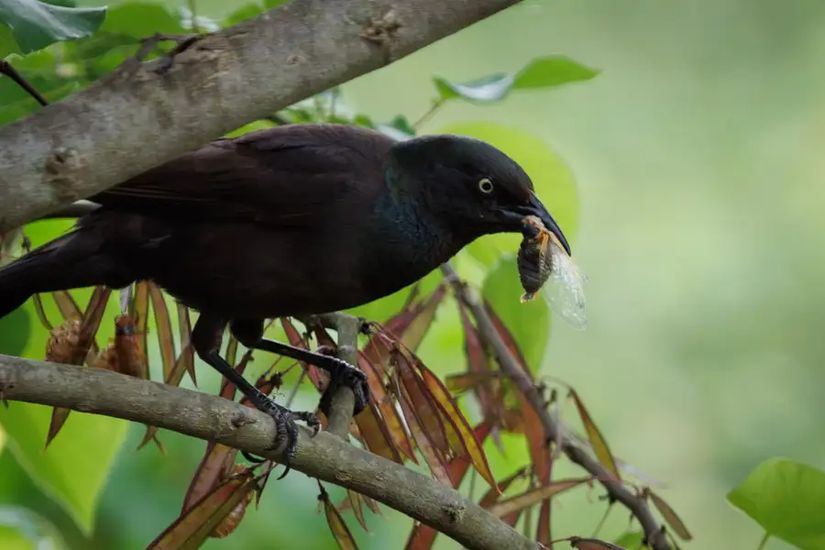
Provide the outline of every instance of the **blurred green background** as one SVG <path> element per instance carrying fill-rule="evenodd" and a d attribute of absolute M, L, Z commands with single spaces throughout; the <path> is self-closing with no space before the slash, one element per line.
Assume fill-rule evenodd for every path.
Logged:
<path fill-rule="evenodd" d="M 663 493 L 689 526 L 697 540 L 684 546 L 704 549 L 757 548 L 762 529 L 726 502 L 725 494 L 766 458 L 781 455 L 825 469 L 824 337 L 825 315 L 825 254 L 822 247 L 825 165 L 825 70 L 825 3 L 814 1 L 731 0 L 673 3 L 556 0 L 526 2 L 390 66 L 343 86 L 343 100 L 355 110 L 384 121 L 401 112 L 414 121 L 429 108 L 435 75 L 459 81 L 522 67 L 530 58 L 559 53 L 602 71 L 595 80 L 550 91 L 516 93 L 492 107 L 450 102 L 421 128 L 434 133 L 453 124 L 482 121 L 526 130 L 545 141 L 568 164 L 578 184 L 579 214 L 573 253 L 588 276 L 589 329 L 579 332 L 556 320 L 541 372 L 567 380 L 579 390 L 616 455 L 663 484 Z M 163 432 L 166 457 L 151 448 L 135 452 L 144 431 L 131 425 L 104 486 L 91 543 L 21 469 L 8 449 L 0 457 L 0 505 L 24 506 L 52 522 L 72 548 L 140 548 L 177 516 L 185 488 L 204 448 L 201 443 Z M 315 504 L 315 487 L 301 474 L 267 486 L 259 511 L 252 511 L 229 539 L 208 541 L 207 548 L 335 547 Z M 554 508 L 554 536 L 592 533 L 604 509 L 593 490 L 560 498 Z M 363 548 L 401 548 L 411 522 L 388 510 L 382 518 L 370 518 L 371 532 L 364 534 L 347 515 Z M 436 342 L 427 342 L 421 356 L 441 373 L 461 370 L 461 333 L 445 329 Z M 199 12 L 217 18 L 241 5 L 219 0 L 198 0 Z M 627 513 L 616 508 L 601 533 L 617 535 L 627 526 Z M 201 387 L 214 392 L 218 379 L 201 368 Z M 300 396 L 298 406 L 312 407 L 313 395 Z M 790 548 L 772 539 L 766 549 Z M 440 548 L 456 547 L 442 536 Z M 544 199 L 553 211 L 553 196 Z"/>

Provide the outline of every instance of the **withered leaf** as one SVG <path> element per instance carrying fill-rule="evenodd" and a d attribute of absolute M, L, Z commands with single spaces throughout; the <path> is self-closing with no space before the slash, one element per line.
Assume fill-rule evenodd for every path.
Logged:
<path fill-rule="evenodd" d="M 301 335 L 289 319 L 283 316 L 281 323 L 289 342 L 293 346 L 305 349 L 310 349 L 305 340 Z M 323 391 L 326 387 L 328 378 L 326 374 L 313 365 L 302 362 L 300 362 L 302 368 L 306 371 L 308 376 L 313 384 L 319 391 Z"/>
<path fill-rule="evenodd" d="M 148 287 L 156 324 L 158 342 L 161 354 L 164 381 L 168 384 L 171 379 L 171 373 L 176 361 L 176 354 L 170 314 L 161 289 L 156 284 L 149 282 Z"/>
<path fill-rule="evenodd" d="M 174 386 L 178 386 L 181 382 L 185 373 L 189 370 L 190 365 L 189 360 L 190 353 L 193 351 L 191 343 L 187 343 L 187 345 L 174 361 L 172 368 L 168 372 L 164 381 L 164 383 Z"/>
<path fill-rule="evenodd" d="M 233 335 L 230 334 L 227 345 L 225 355 L 225 360 L 231 365 L 235 365 L 237 360 L 238 342 L 237 338 Z"/>
<path fill-rule="evenodd" d="M 336 542 L 341 550 L 357 550 L 357 545 L 341 514 L 330 500 L 328 495 L 321 485 L 319 484 L 321 492 L 318 498 L 323 504 L 326 517 L 330 530 Z"/>
<path fill-rule="evenodd" d="M 373 453 L 401 464 L 403 461 L 398 450 L 393 444 L 392 438 L 388 431 L 386 426 L 382 420 L 377 406 L 371 401 L 369 406 L 360 414 L 355 417 L 355 422 L 367 448 Z"/>
<path fill-rule="evenodd" d="M 438 534 L 438 531 L 423 523 L 416 521 L 405 545 L 405 550 L 430 550 Z"/>
<path fill-rule="evenodd" d="M 64 319 L 69 320 L 74 319 L 78 320 L 82 318 L 82 313 L 79 306 L 71 294 L 65 290 L 60 290 L 52 292 L 52 296 L 60 312 Z"/>
<path fill-rule="evenodd" d="M 395 375 L 405 390 L 398 395 L 400 401 L 407 400 L 409 406 L 403 410 L 409 423 L 410 419 L 407 413 L 410 412 L 418 423 L 434 448 L 441 452 L 445 456 L 449 456 L 451 449 L 441 414 L 422 379 L 418 370 L 412 363 L 411 355 L 397 349 L 392 352 L 391 359 L 395 369 Z"/>
<path fill-rule="evenodd" d="M 479 505 L 486 509 L 498 502 L 504 492 L 517 480 L 526 477 L 527 469 L 523 467 L 514 473 L 498 483 L 499 492 L 492 488 L 488 490 L 479 502 Z M 516 525 L 523 510 L 516 510 L 508 514 L 503 515 L 500 519 L 512 527 Z"/>
<path fill-rule="evenodd" d="M 206 451 L 187 489 L 182 508 L 182 513 L 186 513 L 199 501 L 214 490 L 231 472 L 237 450 L 221 444 L 210 441 L 207 445 Z"/>
<path fill-rule="evenodd" d="M 527 508 L 543 500 L 582 484 L 591 480 L 593 478 L 587 477 L 556 481 L 527 491 L 521 494 L 496 503 L 489 508 L 490 512 L 498 517 L 502 517 L 513 512 Z"/>
<path fill-rule="evenodd" d="M 685 541 L 690 541 L 692 536 L 685 524 L 671 506 L 663 499 L 648 489 L 646 492 L 653 502 L 659 512 L 678 536 Z"/>
<path fill-rule="evenodd" d="M 184 304 L 177 302 L 177 308 L 179 329 L 180 337 L 181 355 L 184 359 L 184 366 L 190 377 L 194 385 L 197 386 L 195 366 L 194 348 L 191 343 L 192 335 L 192 329 L 189 310 Z"/>
<path fill-rule="evenodd" d="M 401 419 L 392 396 L 386 392 L 384 385 L 377 371 L 363 353 L 359 352 L 358 356 L 359 366 L 362 372 L 366 374 L 370 391 L 371 401 L 377 404 L 388 431 L 392 438 L 394 446 L 402 452 L 406 458 L 418 463 L 413 447 L 411 436 L 408 431 L 407 427 Z"/>
<path fill-rule="evenodd" d="M 132 306 L 132 316 L 134 317 L 137 337 L 140 343 L 140 347 L 142 354 L 143 365 L 141 372 L 145 373 L 146 379 L 149 379 L 150 375 L 148 359 L 148 327 L 149 305 L 149 282 L 143 281 L 135 284 Z"/>
<path fill-rule="evenodd" d="M 354 514 L 358 522 L 365 531 L 369 531 L 364 517 L 363 508 L 362 496 L 351 489 L 347 489 L 347 497 Z"/>
<path fill-rule="evenodd" d="M 405 549 L 410 550 L 428 550 L 432 545 L 438 533 L 439 532 L 428 525 L 416 522 L 410 533 Z M 464 456 L 454 458 L 446 465 L 446 472 L 453 487 L 459 487 L 471 465 L 470 460 Z M 473 430 L 474 435 L 479 442 L 483 443 L 489 435 L 491 431 L 490 424 L 483 422 L 476 426 Z M 495 488 L 491 488 L 487 494 L 499 495 Z"/>
<path fill-rule="evenodd" d="M 440 284 L 427 299 L 409 306 L 385 324 L 385 330 L 393 335 L 408 349 L 414 351 L 418 348 L 434 320 L 436 311 L 446 295 L 446 288 L 444 284 Z"/>
<path fill-rule="evenodd" d="M 223 483 L 192 506 L 189 510 L 178 518 L 147 547 L 153 550 L 193 550 L 201 546 L 205 540 L 215 529 L 236 507 L 240 502 L 244 501 L 257 486 L 257 481 L 248 469 L 244 474 L 239 474 Z"/>
<path fill-rule="evenodd" d="M 115 332 L 114 347 L 117 364 L 117 371 L 132 376 L 143 379 L 149 379 L 148 366 L 141 344 L 135 320 L 129 315 L 119 315 L 115 321 Z"/>
<path fill-rule="evenodd" d="M 447 462 L 442 453 L 435 448 L 417 420 L 415 413 L 412 409 L 411 401 L 401 383 L 397 375 L 393 377 L 394 387 L 398 400 L 417 446 L 422 453 L 434 477 L 443 484 L 450 486 L 455 487 L 454 481 L 449 474 L 447 470 Z"/>
<path fill-rule="evenodd" d="M 469 456 L 474 467 L 488 483 L 492 487 L 496 487 L 495 479 L 490 469 L 485 452 L 473 433 L 467 420 L 450 394 L 435 374 L 423 365 L 419 365 L 425 385 L 452 426 L 457 432 L 463 447 Z"/>
<path fill-rule="evenodd" d="M 617 465 L 606 441 L 590 415 L 576 391 L 571 388 L 570 394 L 575 403 L 589 440 L 595 454 L 598 459 L 601 463 L 616 480 L 621 479 Z"/>
<path fill-rule="evenodd" d="M 490 359 L 476 328 L 471 321 L 465 305 L 461 301 L 457 301 L 464 334 L 464 348 L 467 359 L 468 371 L 466 375 L 470 377 L 476 377 L 477 381 L 473 388 L 478 400 L 485 418 L 490 420 L 495 427 L 500 427 L 503 421 L 504 409 L 504 398 L 501 381 L 498 377 L 499 373 L 493 370 L 490 365 Z M 449 378 L 446 385 L 452 390 Z"/>
<path fill-rule="evenodd" d="M 593 538 L 582 538 L 573 536 L 568 539 L 572 547 L 573 547 L 579 550 L 626 550 L 626 549 L 612 543 Z"/>

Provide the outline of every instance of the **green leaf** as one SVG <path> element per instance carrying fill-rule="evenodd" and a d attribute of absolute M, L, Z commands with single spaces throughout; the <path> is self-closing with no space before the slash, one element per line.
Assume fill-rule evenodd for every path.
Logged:
<path fill-rule="evenodd" d="M 113 461 L 125 438 L 127 425 L 124 421 L 102 416 L 74 413 L 61 430 L 60 436 L 44 449 L 51 412 L 51 408 L 39 405 L 10 401 L 9 407 L 0 410 L 0 423 L 8 436 L 7 447 L 37 485 L 65 508 L 84 533 L 89 534 L 93 530 L 97 503 Z"/>
<path fill-rule="evenodd" d="M 30 335 L 32 329 L 30 312 L 24 308 L 18 308 L 6 316 L 0 319 L 0 351 L 5 354 L 12 355 L 19 355 L 23 350 Z"/>
<path fill-rule="evenodd" d="M 599 71 L 592 69 L 563 56 L 551 56 L 536 59 L 531 62 L 516 75 L 513 85 L 513 89 L 547 88 L 554 87 L 573 82 L 589 80 L 598 75 Z"/>
<path fill-rule="evenodd" d="M 2 59 L 13 53 L 19 53 L 20 49 L 15 40 L 12 32 L 10 28 L 4 25 L 0 24 L 0 59 Z"/>
<path fill-rule="evenodd" d="M 3 548 L 7 550 L 36 550 L 35 544 L 21 533 L 19 529 L 11 526 L 2 525 L 2 520 L 0 520 L 0 548 Z"/>
<path fill-rule="evenodd" d="M 728 494 L 728 500 L 735 506 L 741 509 L 763 527 L 767 533 L 806 550 L 825 549 L 825 522 L 822 517 L 825 506 L 825 472 L 804 464 L 785 459 L 774 458 L 764 462 L 751 472 L 745 481 Z"/>
<path fill-rule="evenodd" d="M 549 307 L 545 301 L 537 300 L 525 303 L 519 302 L 522 292 L 514 256 L 510 256 L 503 259 L 487 276 L 483 285 L 483 295 L 488 301 L 516 339 L 530 368 L 536 371 L 540 366 L 549 339 L 550 323 Z"/>
<path fill-rule="evenodd" d="M 514 82 L 513 74 L 494 74 L 467 83 L 453 83 L 441 77 L 437 77 L 433 79 L 436 87 L 442 99 L 460 98 L 480 102 L 493 102 L 503 99 L 510 91 Z"/>
<path fill-rule="evenodd" d="M 145 38 L 156 33 L 167 34 L 176 34 L 183 33 L 184 29 L 178 18 L 171 13 L 161 4 L 146 2 L 129 2 L 111 7 L 106 16 L 106 20 L 101 27 L 100 31 L 130 36 L 136 38 Z"/>
<path fill-rule="evenodd" d="M 446 100 L 458 98 L 481 103 L 489 103 L 503 100 L 512 90 L 555 87 L 568 83 L 593 79 L 599 72 L 563 56 L 549 56 L 535 59 L 515 74 L 501 73 L 490 75 L 465 83 L 455 83 L 440 77 L 435 77 L 433 81 L 441 99 Z"/>
<path fill-rule="evenodd" d="M 55 440 L 44 450 L 51 413 L 51 407 L 19 402 L 9 402 L 8 408 L 0 406 L 0 426 L 6 434 L 6 452 L 11 451 L 16 460 L 39 487 L 63 507 L 87 535 L 93 529 L 97 503 L 113 461 L 124 440 L 128 424 L 124 421 L 102 416 L 73 413 Z M 43 359 L 48 334 L 42 329 L 30 301 L 20 309 L 26 313 L 26 317 L 16 318 L 18 324 L 28 322 L 28 337 L 20 355 L 37 359 Z M 64 224 L 54 224 L 50 221 L 27 225 L 27 231 L 36 246 Z M 20 341 L 9 344 L 0 342 L 0 353 L 8 353 L 12 348 L 19 349 Z"/>
<path fill-rule="evenodd" d="M 641 550 L 643 547 L 644 536 L 642 532 L 636 531 L 630 531 L 625 533 L 614 541 L 614 544 L 628 550 Z"/>
<path fill-rule="evenodd" d="M 35 0 L 0 0 L 0 20 L 10 27 L 21 50 L 26 53 L 45 47 L 54 42 L 79 38 L 93 34 L 102 23 L 106 12 L 106 8 L 71 8 L 51 5 Z"/>

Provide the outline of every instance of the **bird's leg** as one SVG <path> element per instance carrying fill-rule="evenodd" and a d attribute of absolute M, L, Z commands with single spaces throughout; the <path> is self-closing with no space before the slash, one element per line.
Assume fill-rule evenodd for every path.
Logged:
<path fill-rule="evenodd" d="M 293 412 L 275 402 L 249 382 L 219 355 L 222 332 L 227 323 L 224 319 L 202 312 L 192 333 L 192 343 L 200 358 L 214 368 L 239 389 L 258 410 L 266 413 L 274 419 L 277 431 L 273 449 L 285 444 L 284 463 L 286 470 L 282 477 L 289 471 L 289 462 L 294 457 L 297 440 L 296 420 L 302 420 L 317 433 L 320 425 L 314 414 L 307 412 Z"/>
<path fill-rule="evenodd" d="M 255 320 L 236 320 L 231 323 L 231 331 L 241 343 L 249 348 L 262 350 L 288 357 L 304 362 L 310 363 L 330 373 L 330 384 L 322 396 L 319 407 L 323 413 L 329 417 L 332 396 L 337 388 L 341 385 L 347 386 L 353 391 L 355 398 L 354 414 L 356 415 L 364 409 L 369 400 L 369 389 L 367 383 L 366 375 L 356 367 L 334 356 L 313 352 L 269 339 L 263 338 L 263 321 Z"/>

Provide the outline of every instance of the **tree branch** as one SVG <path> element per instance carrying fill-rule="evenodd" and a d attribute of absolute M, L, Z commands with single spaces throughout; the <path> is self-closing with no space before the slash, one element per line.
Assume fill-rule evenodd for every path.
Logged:
<path fill-rule="evenodd" d="M 153 425 L 202 439 L 214 441 L 261 456 L 281 460 L 281 450 L 268 449 L 275 436 L 275 426 L 268 416 L 256 410 L 222 398 L 127 376 L 104 370 L 41 362 L 0 355 L 0 398 L 70 408 L 78 411 L 105 415 Z M 536 549 L 537 545 L 453 489 L 392 462 L 350 445 L 339 437 L 322 432 L 311 438 L 307 430 L 301 429 L 296 454 L 291 463 L 292 468 L 313 477 L 355 490 L 425 523 L 446 534 L 468 548 L 481 549 Z"/>
<path fill-rule="evenodd" d="M 160 61 L 140 64 L 133 60 L 86 90 L 18 122 L 0 127 L 0 232 L 111 187 L 240 126 L 321 91 L 388 64 L 519 1 L 515 0 L 335 0 L 294 0 L 285 6 L 201 39 L 176 56 L 169 71 L 157 71 Z"/>
<path fill-rule="evenodd" d="M 348 434 L 355 404 L 355 396 L 351 388 L 341 384 L 337 389 L 332 397 L 330 408 L 330 416 L 328 420 L 327 431 L 346 439 Z M 336 327 L 338 342 L 338 357 L 353 366 L 357 365 L 357 338 L 362 321 L 356 317 L 350 315 L 340 314 L 336 317 Z"/>
<path fill-rule="evenodd" d="M 547 441 L 556 441 L 566 456 L 587 471 L 603 485 L 612 501 L 618 501 L 628 508 L 642 526 L 647 543 L 655 550 L 670 550 L 671 546 L 667 540 L 664 529 L 653 515 L 645 499 L 633 493 L 619 481 L 615 481 L 611 473 L 586 450 L 569 437 L 548 410 L 542 395 L 499 335 L 482 301 L 477 293 L 463 283 L 449 264 L 443 264 L 442 269 L 453 288 L 457 296 L 467 307 L 475 319 L 480 336 L 491 348 L 501 369 L 515 384 L 537 413 L 542 423 Z"/>

